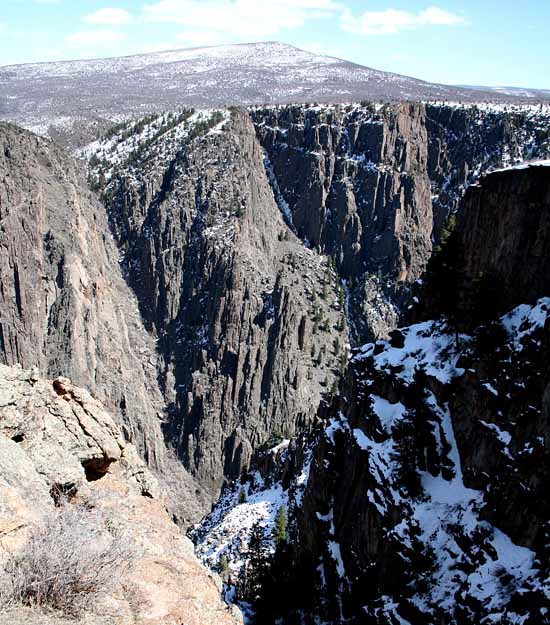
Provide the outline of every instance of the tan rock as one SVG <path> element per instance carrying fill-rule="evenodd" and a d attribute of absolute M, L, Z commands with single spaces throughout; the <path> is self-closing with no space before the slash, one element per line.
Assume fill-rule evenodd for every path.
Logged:
<path fill-rule="evenodd" d="M 97 602 L 96 612 L 67 620 L 58 615 L 23 608 L 0 616 L 0 625 L 24 623 L 45 625 L 67 623 L 85 625 L 176 625 L 232 625 L 242 622 L 241 617 L 221 600 L 221 586 L 196 559 L 192 544 L 172 521 L 165 508 L 166 498 L 133 446 L 125 442 L 118 428 L 99 402 L 84 391 L 73 386 L 69 380 L 45 381 L 20 368 L 0 365 L 0 565 L 22 548 L 30 530 L 55 508 L 66 496 L 72 505 L 97 514 L 115 531 L 129 537 L 138 555 L 125 575 L 120 589 Z"/>

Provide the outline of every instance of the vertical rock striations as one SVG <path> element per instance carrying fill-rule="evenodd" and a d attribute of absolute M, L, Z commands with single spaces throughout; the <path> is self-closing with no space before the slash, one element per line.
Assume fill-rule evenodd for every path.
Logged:
<path fill-rule="evenodd" d="M 126 148 L 123 140 L 118 148 L 106 145 L 96 153 L 111 178 L 104 194 L 130 283 L 136 293 L 146 325 L 157 337 L 162 360 L 159 373 L 170 415 L 164 433 L 176 443 L 180 459 L 216 497 L 224 477 L 235 478 L 248 466 L 253 449 L 276 432 L 292 434 L 298 425 L 314 418 L 322 395 L 331 389 L 346 349 L 344 312 L 336 276 L 327 261 L 302 245 L 283 220 L 264 170 L 263 155 L 247 113 L 234 111 L 230 114 L 194 113 L 156 140 L 147 143 L 148 127 L 136 132 L 137 156 L 117 164 L 116 155 Z"/>
<path fill-rule="evenodd" d="M 224 553 L 234 570 L 243 555 L 235 551 L 236 537 L 247 535 L 246 506 L 250 506 L 249 516 L 264 510 L 259 504 L 265 498 L 265 525 L 272 524 L 272 502 L 286 506 L 290 515 L 290 546 L 272 559 L 270 577 L 258 606 L 265 622 L 386 623 L 460 624 L 478 622 L 538 622 L 549 610 L 547 534 L 549 521 L 547 459 L 550 316 L 550 287 L 544 252 L 550 243 L 547 221 L 550 167 L 533 166 L 490 174 L 465 195 L 455 236 L 460 236 L 465 254 L 444 268 L 442 278 L 460 274 L 467 285 L 476 275 L 497 269 L 504 310 L 493 310 L 483 325 L 469 324 L 466 335 L 441 318 L 422 321 L 391 333 L 390 338 L 365 345 L 354 353 L 347 373 L 331 404 L 320 409 L 321 422 L 304 455 L 296 445 L 286 443 L 280 463 L 268 478 L 247 487 L 251 503 L 236 501 L 239 487 L 225 497 L 198 534 L 199 552 L 207 560 Z M 460 290 L 455 300 L 465 314 L 468 303 Z M 493 246 L 493 231 L 503 245 Z M 425 297 L 429 297 L 430 280 L 426 280 Z"/>
<path fill-rule="evenodd" d="M 550 240 L 550 161 L 545 164 L 505 170 L 491 174 L 478 185 L 470 187 L 463 201 L 457 227 L 457 232 L 464 261 L 463 271 L 468 281 L 485 276 L 494 281 L 494 290 L 499 292 L 499 312 L 504 312 L 521 303 L 534 303 L 539 296 L 550 292 L 550 256 L 548 252 Z"/>
<path fill-rule="evenodd" d="M 432 221 L 430 187 L 427 175 L 427 138 L 424 109 L 421 105 L 403 104 L 383 109 L 372 107 L 331 108 L 327 109 L 296 107 L 252 111 L 259 139 L 265 149 L 281 194 L 289 206 L 289 214 L 298 235 L 312 246 L 334 257 L 343 277 L 358 277 L 366 271 L 389 273 L 396 281 L 410 281 L 418 277 L 430 252 Z"/>
<path fill-rule="evenodd" d="M 456 210 L 465 189 L 489 168 L 550 153 L 547 112 L 543 109 L 505 110 L 490 107 L 407 104 L 392 105 L 359 105 L 323 107 L 285 107 L 254 109 L 251 113 L 258 136 L 266 153 L 266 164 L 280 204 L 299 237 L 308 245 L 332 256 L 341 277 L 348 281 L 351 324 L 357 342 L 385 336 L 396 324 L 399 313 L 408 297 L 408 286 L 420 276 L 431 253 L 432 239 L 437 239 L 447 216 Z"/>
<path fill-rule="evenodd" d="M 508 167 L 520 161 L 546 157 L 550 154 L 549 114 L 547 108 L 534 106 L 521 108 L 501 106 L 454 106 L 440 105 L 426 105 L 426 123 L 428 135 L 428 173 L 433 187 L 434 237 L 437 239 L 447 216 L 456 211 L 466 188 L 483 174 L 495 167 Z"/>
<path fill-rule="evenodd" d="M 51 143 L 7 124 L 0 126 L 0 357 L 2 362 L 9 365 L 18 363 L 25 367 L 37 367 L 46 376 L 66 375 L 95 394 L 119 420 L 127 437 L 134 442 L 151 467 L 168 475 L 178 474 L 181 505 L 188 508 L 185 516 L 197 517 L 201 510 L 190 477 L 170 458 L 161 429 L 163 418 L 163 398 L 156 379 L 158 358 L 154 343 L 144 330 L 135 298 L 123 279 L 118 264 L 118 253 L 110 234 L 104 209 L 88 189 L 82 173 L 75 163 Z"/>
<path fill-rule="evenodd" d="M 449 314 L 455 323 L 466 330 L 487 319 L 504 313 L 522 303 L 533 304 L 541 294 L 550 293 L 550 259 L 547 251 L 550 238 L 550 195 L 548 184 L 550 161 L 536 161 L 528 165 L 497 171 L 481 179 L 481 183 L 470 186 L 463 199 L 455 227 L 446 245 L 431 259 L 422 289 L 421 301 L 406 315 L 414 319 L 432 318 L 436 314 Z M 452 293 L 444 284 L 455 284 Z"/>
<path fill-rule="evenodd" d="M 258 136 L 266 153 L 266 165 L 279 195 L 279 203 L 286 208 L 287 218 L 300 238 L 308 245 L 332 256 L 340 276 L 346 280 L 350 289 L 350 314 L 357 321 L 353 327 L 357 336 L 381 336 L 394 326 L 402 287 L 419 278 L 431 251 L 432 214 L 430 183 L 427 173 L 427 138 L 424 109 L 421 105 L 404 104 L 392 107 L 357 106 L 321 108 L 293 107 L 254 110 L 252 114 Z"/>
<path fill-rule="evenodd" d="M 550 511 L 545 491 L 548 487 L 545 440 L 548 435 L 547 406 L 550 306 L 548 274 L 546 253 L 550 240 L 547 227 L 550 168 L 533 166 L 492 174 L 468 192 L 462 204 L 456 234 L 463 243 L 464 258 L 461 272 L 469 282 L 480 273 L 498 271 L 502 307 L 510 313 L 459 337 L 442 322 L 426 321 L 392 333 L 390 340 L 363 347 L 354 358 L 341 398 L 326 412 L 330 424 L 319 436 L 299 524 L 301 544 L 298 560 L 305 567 L 320 564 L 325 582 L 310 587 L 310 610 L 317 610 L 332 623 L 365 610 L 375 624 L 379 619 L 458 623 L 496 619 L 506 624 L 520 617 L 534 623 L 549 607 L 543 588 L 547 580 L 546 532 Z M 331 563 L 331 544 L 337 544 L 341 565 Z M 331 594 L 343 593 L 343 603 L 330 600 Z M 320 591 L 325 599 L 316 604 L 312 598 Z M 322 521 L 328 514 L 332 520 L 330 527 Z M 468 301 L 458 300 L 465 313 Z"/>

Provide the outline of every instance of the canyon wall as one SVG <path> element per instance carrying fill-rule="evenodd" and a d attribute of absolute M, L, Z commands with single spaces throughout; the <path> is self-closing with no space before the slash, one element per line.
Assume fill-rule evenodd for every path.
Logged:
<path fill-rule="evenodd" d="M 503 287 L 499 310 L 482 324 L 460 331 L 432 309 L 433 317 L 392 332 L 389 338 L 355 349 L 347 372 L 331 403 L 320 408 L 321 425 L 304 440 L 273 448 L 271 466 L 261 459 L 255 464 L 263 479 L 237 486 L 204 523 L 204 532 L 197 534 L 198 553 L 208 562 L 223 553 L 242 572 L 242 551 L 231 537 L 251 532 L 246 518 L 253 515 L 268 528 L 274 527 L 274 510 L 283 505 L 289 514 L 288 547 L 273 549 L 270 574 L 257 610 L 264 622 L 386 623 L 461 624 L 486 621 L 538 623 L 549 607 L 545 586 L 548 574 L 547 534 L 548 520 L 548 426 L 550 294 L 544 249 L 550 244 L 547 227 L 550 167 L 534 166 L 490 174 L 465 195 L 454 235 L 461 238 L 466 255 L 453 260 L 461 266 L 447 266 L 449 273 L 473 277 L 495 269 L 495 254 L 506 254 L 504 262 L 496 264 Z M 262 517 L 254 510 L 262 500 L 270 512 Z M 236 499 L 241 488 L 245 488 L 250 504 Z M 458 294 L 456 301 L 465 314 L 467 301 Z M 246 600 L 246 585 L 232 580 Z M 503 247 L 490 245 L 494 232 Z M 426 279 L 424 297 L 429 297 L 430 281 Z"/>
<path fill-rule="evenodd" d="M 117 418 L 127 438 L 136 444 L 142 456 L 157 473 L 163 474 L 173 493 L 174 512 L 186 518 L 199 519 L 208 499 L 199 486 L 182 468 L 166 445 L 162 427 L 165 417 L 163 396 L 157 381 L 158 353 L 153 339 L 144 329 L 136 299 L 123 278 L 118 263 L 119 253 L 111 236 L 104 208 L 87 186 L 84 174 L 76 163 L 52 143 L 9 125 L 3 123 L 0 127 L 0 360 L 7 365 L 19 364 L 48 376 L 66 375 L 96 395 Z"/>

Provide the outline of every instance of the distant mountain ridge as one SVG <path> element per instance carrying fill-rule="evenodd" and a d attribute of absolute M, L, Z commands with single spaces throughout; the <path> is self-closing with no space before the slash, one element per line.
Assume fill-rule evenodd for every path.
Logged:
<path fill-rule="evenodd" d="M 51 125 L 66 128 L 76 122 L 106 120 L 185 107 L 220 107 L 230 105 L 278 104 L 308 102 L 347 102 L 365 100 L 397 101 L 401 100 L 485 101 L 518 102 L 518 98 L 501 92 L 435 84 L 409 77 L 373 69 L 337 58 L 311 53 L 282 43 L 265 42 L 178 50 L 107 59 L 52 62 L 0 67 L 0 118 L 45 134 Z"/>
<path fill-rule="evenodd" d="M 508 86 L 496 86 L 492 87 L 482 86 L 460 85 L 460 87 L 483 91 L 490 91 L 499 94 L 507 95 L 521 98 L 525 98 L 537 100 L 548 100 L 550 97 L 550 89 L 542 89 Z"/>

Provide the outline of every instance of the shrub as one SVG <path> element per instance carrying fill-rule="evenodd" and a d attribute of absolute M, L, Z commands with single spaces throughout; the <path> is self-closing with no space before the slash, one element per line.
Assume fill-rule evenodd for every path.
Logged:
<path fill-rule="evenodd" d="M 127 536 L 118 533 L 108 526 L 104 517 L 100 512 L 81 505 L 66 505 L 56 510 L 40 525 L 33 529 L 23 549 L 16 555 L 9 558 L 0 574 L 0 607 L 6 609 L 22 606 L 52 608 L 68 614 L 77 614 L 94 608 L 98 599 L 116 589 L 137 555 L 135 547 Z"/>

